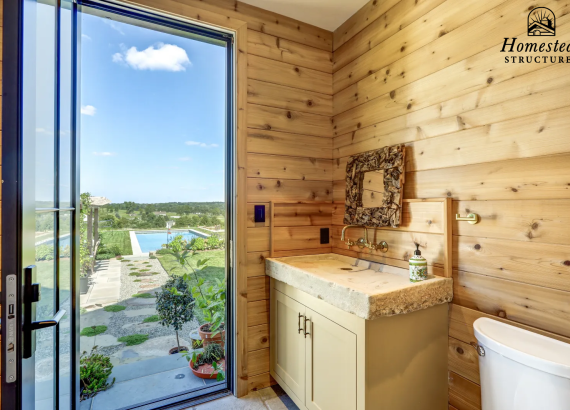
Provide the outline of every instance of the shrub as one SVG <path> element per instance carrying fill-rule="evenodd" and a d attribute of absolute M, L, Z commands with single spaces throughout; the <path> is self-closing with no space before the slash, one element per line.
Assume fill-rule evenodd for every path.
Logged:
<path fill-rule="evenodd" d="M 194 299 L 188 284 L 181 275 L 170 278 L 161 288 L 161 292 L 157 294 L 156 309 L 162 325 L 165 326 L 173 327 L 176 333 L 178 351 L 180 351 L 180 346 L 178 332 L 184 324 L 191 321 L 194 317 Z"/>
<path fill-rule="evenodd" d="M 41 244 L 43 245 L 38 245 L 35 249 L 35 254 L 36 252 L 35 259 L 37 261 L 49 261 L 54 259 L 54 247 L 51 245 Z"/>
<path fill-rule="evenodd" d="M 116 304 L 117 305 L 113 305 L 105 306 L 104 309 L 105 311 L 110 312 L 118 312 L 126 309 L 126 307 L 125 306 Z"/>
<path fill-rule="evenodd" d="M 131 346 L 141 344 L 148 340 L 149 336 L 146 334 L 134 334 L 132 335 L 124 336 L 117 339 L 120 342 L 122 342 L 126 344 L 126 346 Z"/>
<path fill-rule="evenodd" d="M 106 253 L 104 254 L 97 254 L 96 256 L 96 260 L 105 260 L 110 259 L 116 256 L 114 254 Z"/>
<path fill-rule="evenodd" d="M 137 294 L 133 294 L 132 297 L 135 298 L 154 298 L 155 296 L 149 293 L 139 293 Z"/>
<path fill-rule="evenodd" d="M 209 249 L 215 249 L 219 247 L 220 243 L 219 237 L 215 235 L 212 235 L 206 239 L 206 244 Z"/>
<path fill-rule="evenodd" d="M 106 390 L 114 385 L 115 377 L 110 384 L 107 381 L 112 372 L 113 366 L 108 356 L 96 353 L 97 346 L 94 346 L 89 355 L 84 351 L 80 358 L 80 382 L 82 387 L 81 400 L 83 400 L 95 396 L 98 392 Z"/>
<path fill-rule="evenodd" d="M 101 325 L 97 326 L 95 326 L 87 327 L 81 330 L 80 334 L 81 336 L 92 337 L 100 334 L 105 332 L 107 330 L 107 326 Z"/>
<path fill-rule="evenodd" d="M 192 239 L 191 244 L 190 244 L 192 249 L 196 251 L 203 250 L 205 249 L 205 242 L 203 238 L 200 237 Z"/>
<path fill-rule="evenodd" d="M 160 319 L 158 315 L 153 315 L 151 316 L 147 317 L 143 320 L 143 324 L 144 323 L 158 322 Z"/>
<path fill-rule="evenodd" d="M 151 255 L 150 254 L 149 259 L 157 259 L 157 257 L 153 255 Z"/>
<path fill-rule="evenodd" d="M 156 251 L 156 254 L 161 255 L 171 254 L 171 251 L 168 249 L 162 248 L 164 249 L 160 249 Z"/>

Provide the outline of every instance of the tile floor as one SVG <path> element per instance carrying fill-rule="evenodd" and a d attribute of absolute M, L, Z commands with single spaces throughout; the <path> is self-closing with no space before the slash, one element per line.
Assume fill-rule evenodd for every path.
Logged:
<path fill-rule="evenodd" d="M 188 408 L 185 410 L 300 410 L 284 391 L 277 385 L 254 392 L 243 398 L 238 399 L 233 396 L 229 396 L 200 405 Z"/>

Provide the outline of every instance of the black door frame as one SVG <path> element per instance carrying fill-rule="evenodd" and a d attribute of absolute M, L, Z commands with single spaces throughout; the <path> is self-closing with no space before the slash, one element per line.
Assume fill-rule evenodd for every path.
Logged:
<path fill-rule="evenodd" d="M 232 33 L 175 19 L 139 8 L 102 0 L 73 0 L 73 6 L 72 69 L 73 105 L 76 114 L 71 116 L 72 126 L 71 150 L 74 154 L 71 165 L 72 173 L 71 209 L 75 210 L 71 223 L 72 245 L 72 265 L 74 272 L 78 272 L 79 262 L 78 254 L 79 244 L 78 236 L 80 196 L 79 178 L 80 172 L 79 154 L 80 142 L 77 136 L 79 116 L 79 91 L 76 86 L 79 78 L 79 52 L 80 48 L 79 23 L 76 7 L 86 6 L 104 10 L 121 15 L 225 41 L 227 50 L 226 82 L 227 86 L 226 143 L 225 159 L 226 163 L 226 231 L 227 313 L 227 333 L 226 389 L 210 387 L 140 404 L 136 409 L 179 408 L 207 401 L 235 391 L 234 346 L 235 316 L 233 298 L 235 294 L 234 271 L 234 247 L 230 245 L 235 242 L 234 222 L 236 193 L 235 188 L 236 117 L 235 106 L 235 62 L 234 37 Z M 2 93 L 2 224 L 1 265 L 2 289 L 6 289 L 6 275 L 16 274 L 20 283 L 23 270 L 21 254 L 22 206 L 23 139 L 21 121 L 22 116 L 23 38 L 23 0 L 4 0 L 3 5 L 3 39 L 11 39 L 3 42 Z M 79 409 L 79 361 L 80 357 L 79 334 L 79 309 L 74 309 L 80 298 L 78 275 L 72 275 L 71 294 L 71 330 L 71 343 L 74 347 L 74 365 L 71 370 L 72 379 L 71 394 L 76 399 L 72 401 L 72 409 Z M 22 388 L 20 381 L 8 382 L 4 370 L 1 379 L 1 409 L 12 410 L 21 408 L 20 400 Z M 1 365 L 3 370 L 7 368 L 6 345 L 8 328 L 1 326 Z M 0 292 L 0 302 L 2 306 L 2 319 L 7 315 L 6 292 Z M 16 345 L 21 349 L 22 342 L 21 331 L 16 331 Z M 17 329 L 22 329 L 22 314 L 16 316 Z M 16 363 L 18 376 L 22 374 L 21 360 Z M 17 305 L 22 306 L 21 292 L 17 293 Z"/>

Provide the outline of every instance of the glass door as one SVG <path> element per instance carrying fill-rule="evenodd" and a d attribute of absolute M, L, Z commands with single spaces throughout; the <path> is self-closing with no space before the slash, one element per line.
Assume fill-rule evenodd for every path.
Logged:
<path fill-rule="evenodd" d="M 3 137 L 7 142 L 3 155 L 7 179 L 2 193 L 7 196 L 3 202 L 3 254 L 3 275 L 6 292 L 2 301 L 2 315 L 6 330 L 2 329 L 3 337 L 2 407 L 13 409 L 72 409 L 77 402 L 77 349 L 74 283 L 76 244 L 75 238 L 77 189 L 74 120 L 74 6 L 71 0 L 25 0 L 14 2 L 8 9 L 9 26 L 3 32 L 18 28 L 13 43 L 4 54 L 9 78 L 13 75 L 15 88 L 2 96 L 8 108 L 2 116 L 9 119 Z"/>

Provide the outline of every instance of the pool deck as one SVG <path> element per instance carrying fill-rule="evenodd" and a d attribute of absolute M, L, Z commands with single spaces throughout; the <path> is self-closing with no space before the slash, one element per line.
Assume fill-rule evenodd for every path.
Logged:
<path fill-rule="evenodd" d="M 148 251 L 147 253 L 143 253 L 136 235 L 136 231 L 131 231 L 129 232 L 130 236 L 131 244 L 133 255 L 131 256 L 147 256 L 149 255 Z"/>

